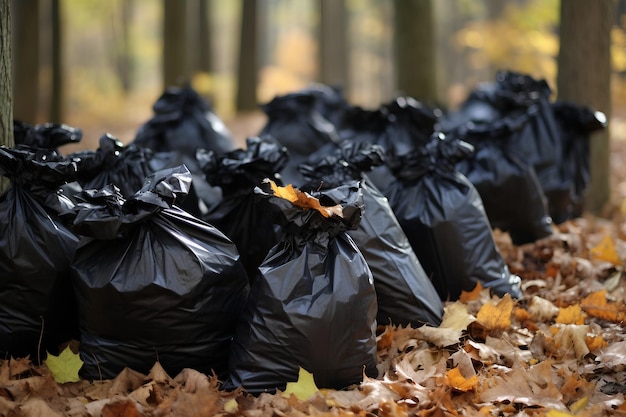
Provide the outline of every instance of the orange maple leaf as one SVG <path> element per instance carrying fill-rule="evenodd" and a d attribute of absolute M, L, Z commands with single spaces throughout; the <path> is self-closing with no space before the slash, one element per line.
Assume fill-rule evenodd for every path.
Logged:
<path fill-rule="evenodd" d="M 590 294 L 582 300 L 580 304 L 586 313 L 594 317 L 595 317 L 613 322 L 622 322 L 626 317 L 626 311 L 624 311 L 624 307 L 616 303 L 607 301 L 606 296 L 606 290 L 600 290 Z"/>
<path fill-rule="evenodd" d="M 478 312 L 476 317 L 476 321 L 485 328 L 489 330 L 503 330 L 508 329 L 511 325 L 511 315 L 513 310 L 514 304 L 510 294 L 507 293 L 497 304 L 490 302 L 482 306 Z"/>
<path fill-rule="evenodd" d="M 586 317 L 579 304 L 577 304 L 564 308 L 560 308 L 557 316 L 555 320 L 556 323 L 565 324 L 583 324 Z"/>
<path fill-rule="evenodd" d="M 290 183 L 286 186 L 278 186 L 274 181 L 270 180 L 269 181 L 271 188 L 275 196 L 288 200 L 296 206 L 307 209 L 313 209 L 318 211 L 325 217 L 336 215 L 343 218 L 343 211 L 341 205 L 329 206 L 322 206 L 318 199 L 294 187 Z"/>

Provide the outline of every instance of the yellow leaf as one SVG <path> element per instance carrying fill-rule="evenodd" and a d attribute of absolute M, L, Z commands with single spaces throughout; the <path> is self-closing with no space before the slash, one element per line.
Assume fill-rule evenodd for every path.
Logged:
<path fill-rule="evenodd" d="M 584 311 L 591 316 L 618 323 L 624 321 L 626 318 L 626 312 L 623 306 L 617 303 L 608 303 L 606 297 L 606 290 L 600 290 L 590 294 L 581 301 L 580 304 Z"/>
<path fill-rule="evenodd" d="M 306 400 L 314 394 L 319 391 L 315 384 L 313 375 L 304 369 L 300 367 L 299 372 L 298 381 L 294 382 L 288 382 L 285 390 L 283 393 L 283 397 L 288 397 L 292 394 L 300 400 Z"/>
<path fill-rule="evenodd" d="M 438 328 L 434 328 L 428 325 L 422 326 L 415 330 L 423 339 L 440 347 L 449 346 L 458 343 L 463 333 L 467 328 L 469 324 L 475 321 L 475 317 L 468 313 L 467 306 L 459 301 L 457 301 L 445 307 L 442 322 Z"/>
<path fill-rule="evenodd" d="M 514 304 L 510 294 L 507 293 L 497 304 L 490 302 L 482 306 L 478 312 L 476 317 L 476 321 L 488 330 L 503 330 L 508 329 L 511 325 L 511 315 L 513 310 Z"/>
<path fill-rule="evenodd" d="M 550 409 L 546 414 L 546 417 L 575 417 L 575 415 L 564 411 L 554 409 Z"/>
<path fill-rule="evenodd" d="M 577 304 L 564 308 L 560 308 L 557 316 L 555 320 L 556 323 L 565 324 L 583 324 L 586 317 L 579 304 Z"/>
<path fill-rule="evenodd" d="M 601 335 L 597 335 L 599 336 L 587 336 L 586 338 L 586 342 L 587 346 L 591 352 L 592 352 L 605 347 L 609 345 L 608 344 L 603 338 Z"/>
<path fill-rule="evenodd" d="M 307 209 L 313 209 L 319 211 L 324 217 L 328 217 L 335 215 L 339 217 L 343 217 L 343 210 L 340 204 L 333 206 L 322 206 L 317 198 L 312 196 L 307 193 L 303 192 L 289 184 L 286 186 L 278 186 L 273 180 L 268 180 L 275 196 L 285 199 L 289 201 L 296 206 Z"/>
<path fill-rule="evenodd" d="M 583 409 L 587 406 L 589 402 L 589 398 L 586 396 L 584 396 L 578 400 L 571 405 L 570 409 L 573 413 L 577 413 Z"/>
<path fill-rule="evenodd" d="M 237 401 L 233 398 L 234 399 L 231 399 L 224 404 L 224 411 L 228 413 L 233 414 L 238 411 L 238 405 Z"/>
<path fill-rule="evenodd" d="M 68 345 L 57 357 L 47 352 L 47 357 L 44 361 L 56 382 L 61 384 L 71 382 L 78 382 L 80 379 L 78 372 L 82 366 L 83 362 L 78 354 L 73 353 Z"/>
<path fill-rule="evenodd" d="M 617 253 L 614 242 L 610 235 L 611 234 L 606 234 L 603 238 L 597 245 L 590 249 L 590 252 L 592 259 L 600 260 L 609 262 L 615 265 L 622 264 Z"/>
<path fill-rule="evenodd" d="M 452 368 L 446 372 L 447 384 L 458 391 L 466 392 L 474 389 L 478 384 L 478 376 L 474 375 L 469 378 L 465 378 L 461 373 L 459 367 Z"/>

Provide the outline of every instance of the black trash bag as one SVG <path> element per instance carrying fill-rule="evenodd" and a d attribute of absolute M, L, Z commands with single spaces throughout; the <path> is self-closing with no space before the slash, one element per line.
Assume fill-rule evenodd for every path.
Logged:
<path fill-rule="evenodd" d="M 211 185 L 220 187 L 224 198 L 202 218 L 220 230 L 236 244 L 243 264 L 251 281 L 257 275 L 259 266 L 271 248 L 277 243 L 278 239 L 274 224 L 271 220 L 275 212 L 264 199 L 260 199 L 253 189 L 266 178 L 270 178 L 282 186 L 281 178 L 276 174 L 285 166 L 288 158 L 286 148 L 268 136 L 246 138 L 246 150 L 240 149 L 225 153 L 218 153 L 201 149 L 197 154 L 197 158 L 207 180 Z"/>
<path fill-rule="evenodd" d="M 509 233 L 513 243 L 519 245 L 532 242 L 548 236 L 552 233 L 552 220 L 548 212 L 547 202 L 533 167 L 510 141 L 517 131 L 527 124 L 525 115 L 520 115 L 517 119 L 509 118 L 483 124 L 469 123 L 462 129 L 449 133 L 449 137 L 457 137 L 472 144 L 475 149 L 473 156 L 459 161 L 456 167 L 462 174 L 466 176 L 478 191 L 483 202 L 486 214 L 493 229 L 497 228 Z"/>
<path fill-rule="evenodd" d="M 223 388 L 232 389 L 241 386 L 252 394 L 285 389 L 287 382 L 297 380 L 300 367 L 312 373 L 318 387 L 339 389 L 361 381 L 364 373 L 371 377 L 376 377 L 376 297 L 371 273 L 365 259 L 345 230 L 357 228 L 363 207 L 358 182 L 320 193 L 319 202 L 333 214 L 326 218 L 320 211 L 296 206 L 286 199 L 273 194 L 268 183 L 254 190 L 279 208 L 288 224 L 281 240 L 270 252 L 259 269 L 260 273 L 252 284 L 249 301 L 237 326 L 229 361 L 229 377 Z M 305 203 L 316 203 L 302 193 Z M 347 201 L 349 204 L 333 206 L 339 201 Z"/>
<path fill-rule="evenodd" d="M 440 324 L 443 312 L 443 306 L 432 283 L 426 274 L 396 218 L 387 199 L 369 180 L 364 173 L 374 166 L 381 165 L 383 158 L 383 151 L 380 146 L 361 143 L 346 143 L 336 155 L 328 156 L 312 164 L 304 164 L 300 166 L 301 172 L 310 182 L 302 187 L 303 191 L 334 188 L 360 179 L 365 207 L 362 219 L 357 229 L 348 231 L 368 263 L 374 279 L 378 306 L 377 323 L 384 324 L 391 322 L 395 325 L 418 327 L 426 323 L 436 327 Z"/>
<path fill-rule="evenodd" d="M 249 291 L 248 281 L 234 244 L 214 227 L 186 213 L 175 205 L 189 189 L 191 176 L 186 167 L 182 166 L 152 174 L 146 180 L 144 187 L 128 200 L 124 199 L 115 186 L 83 191 L 74 211 L 73 228 L 83 236 L 72 264 L 71 271 L 79 308 L 81 337 L 79 352 L 84 363 L 80 375 L 87 379 L 114 378 L 125 366 L 146 374 L 158 359 L 168 374 L 177 375 L 184 367 L 224 377 L 227 366 L 228 352 L 236 321 Z"/>
<path fill-rule="evenodd" d="M 57 355 L 59 344 L 78 338 L 78 323 L 75 300 L 71 285 L 69 270 L 79 239 L 73 232 L 66 227 L 60 217 L 73 207 L 73 203 L 62 194 L 59 188 L 74 171 L 76 166 L 53 151 L 24 147 L 12 148 L 0 147 L 0 174 L 10 179 L 11 185 L 0 197 L 0 215 L 3 220 L 0 224 L 0 358 L 30 356 L 35 363 L 44 358 L 46 350 Z"/>
<path fill-rule="evenodd" d="M 196 149 L 205 149 L 217 152 L 226 152 L 234 150 L 236 146 L 231 133 L 214 111 L 210 103 L 201 97 L 190 85 L 181 88 L 175 87 L 168 87 L 153 106 L 154 116 L 138 129 L 135 137 L 131 143 L 141 147 L 150 148 L 161 160 L 161 164 L 155 169 L 159 170 L 184 165 L 190 170 L 193 178 L 193 187 L 198 197 L 203 203 L 198 209 L 203 213 L 206 211 L 204 206 L 209 207 L 221 200 L 220 188 L 212 187 L 202 180 L 202 173 L 196 159 Z"/>
<path fill-rule="evenodd" d="M 13 124 L 14 132 L 14 140 L 16 145 L 25 145 L 30 147 L 53 150 L 57 152 L 59 147 L 67 144 L 78 143 L 82 138 L 82 130 L 65 124 L 58 124 L 48 123 L 35 125 L 33 126 L 27 123 L 15 119 Z"/>
<path fill-rule="evenodd" d="M 602 112 L 594 111 L 589 107 L 558 99 L 552 106 L 562 146 L 563 153 L 559 168 L 560 187 L 556 188 L 547 194 L 550 215 L 555 223 L 559 224 L 569 219 L 583 216 L 583 203 L 590 177 L 590 141 L 592 133 L 605 129 L 607 125 L 606 115 Z"/>
<path fill-rule="evenodd" d="M 331 122 L 322 116 L 317 107 L 319 100 L 314 92 L 300 91 L 293 93 L 274 97 L 271 101 L 261 106 L 267 117 L 267 122 L 261 131 L 259 135 L 271 135 L 282 145 L 286 147 L 289 153 L 289 160 L 280 174 L 285 184 L 301 185 L 304 181 L 298 170 L 297 166 L 313 155 L 330 153 L 337 148 L 340 140 L 337 130 Z"/>
<path fill-rule="evenodd" d="M 559 187 L 559 167 L 563 151 L 556 122 L 550 101 L 551 90 L 546 81 L 535 79 L 528 75 L 512 71 L 499 71 L 493 84 L 484 83 L 468 97 L 457 114 L 443 118 L 448 120 L 442 123 L 442 130 L 447 133 L 448 131 L 471 122 L 478 124 L 483 123 L 497 123 L 505 119 L 511 119 L 513 124 L 522 120 L 526 122 L 519 127 L 509 139 L 508 149 L 518 155 L 534 168 L 543 192 L 546 194 Z"/>
<path fill-rule="evenodd" d="M 334 126 L 337 131 L 341 130 L 344 124 L 344 118 L 346 113 L 351 107 L 347 101 L 340 86 L 335 85 L 331 86 L 317 83 L 314 83 L 299 92 L 314 96 L 316 98 L 314 106 L 319 113 Z"/>
<path fill-rule="evenodd" d="M 442 300 L 457 300 L 462 291 L 471 291 L 479 281 L 483 287 L 488 287 L 499 296 L 509 293 L 514 297 L 521 297 L 520 278 L 510 273 L 495 243 L 480 195 L 470 181 L 454 167 L 458 161 L 471 155 L 473 146 L 463 141 L 446 139 L 439 133 L 428 145 L 409 154 L 395 157 L 390 163 L 397 180 L 384 192 L 401 226 L 405 232 L 420 262 L 431 279 Z"/>
<path fill-rule="evenodd" d="M 98 150 L 88 150 L 71 153 L 67 157 L 77 164 L 77 173 L 76 178 L 82 189 L 100 189 L 110 184 L 115 185 L 120 191 L 124 198 L 132 197 L 143 185 L 146 177 L 153 172 L 150 168 L 149 163 L 151 151 L 134 145 L 125 146 L 119 139 L 107 133 L 100 137 Z"/>

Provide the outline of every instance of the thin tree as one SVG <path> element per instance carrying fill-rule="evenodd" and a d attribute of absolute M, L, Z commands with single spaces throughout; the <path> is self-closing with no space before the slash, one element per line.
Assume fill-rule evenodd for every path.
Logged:
<path fill-rule="evenodd" d="M 52 30 L 51 39 L 51 65 L 52 74 L 50 104 L 50 121 L 56 123 L 62 123 L 64 111 L 63 106 L 64 99 L 63 94 L 63 67 L 62 25 L 61 0 L 51 0 L 51 26 Z"/>
<path fill-rule="evenodd" d="M 11 51 L 11 13 L 10 0 L 0 0 L 0 48 L 3 52 L 0 56 L 0 145 L 10 147 L 14 147 L 13 126 L 12 97 Z M 0 192 L 4 191 L 8 185 L 8 181 L 3 176 L 0 180 Z"/>
<path fill-rule="evenodd" d="M 347 14 L 344 0 L 321 0 L 321 14 L 319 35 L 320 55 L 320 73 L 319 78 L 322 83 L 329 85 L 338 85 L 348 90 L 348 68 L 347 33 Z"/>
<path fill-rule="evenodd" d="M 172 86 L 178 86 L 190 81 L 189 67 L 187 56 L 187 29 L 186 25 L 187 9 L 187 0 L 163 0 L 163 78 L 164 88 Z"/>
<path fill-rule="evenodd" d="M 434 13 L 432 0 L 394 0 L 395 17 L 394 34 L 394 43 L 396 78 L 396 85 L 400 94 L 407 95 L 430 104 L 437 103 L 437 88 L 435 38 Z"/>
<path fill-rule="evenodd" d="M 258 49 L 257 0 L 243 0 L 242 5 L 241 34 L 237 75 L 237 84 L 236 107 L 236 111 L 249 111 L 258 109 L 257 94 L 256 90 L 258 81 Z"/>
<path fill-rule="evenodd" d="M 39 83 L 39 54 L 40 50 L 39 43 L 39 0 L 12 0 L 12 36 L 13 42 L 12 46 L 13 84 L 13 110 L 14 118 L 32 124 L 36 124 L 38 113 Z"/>
<path fill-rule="evenodd" d="M 560 3 L 560 47 L 558 59 L 557 91 L 559 99 L 566 100 L 602 111 L 610 121 L 611 108 L 611 78 L 610 35 L 615 3 L 611 0 L 568 0 Z M 596 214 L 601 214 L 610 199 L 610 155 L 609 128 L 594 135 L 591 140 L 591 176 L 585 208 Z"/>

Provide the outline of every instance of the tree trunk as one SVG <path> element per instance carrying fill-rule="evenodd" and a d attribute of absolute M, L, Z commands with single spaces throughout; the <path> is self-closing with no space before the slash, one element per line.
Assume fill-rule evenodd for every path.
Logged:
<path fill-rule="evenodd" d="M 611 76 L 610 33 L 613 20 L 613 0 L 568 0 L 561 1 L 560 48 L 558 59 L 558 71 L 557 84 L 558 98 L 587 106 L 604 113 L 610 121 L 611 105 L 611 94 L 610 80 Z M 591 177 L 585 207 L 588 211 L 600 215 L 610 200 L 610 168 L 609 127 L 603 131 L 593 135 L 591 139 Z"/>
<path fill-rule="evenodd" d="M 57 123 L 62 123 L 64 118 L 63 103 L 63 73 L 62 69 L 63 63 L 62 55 L 63 51 L 62 42 L 62 24 L 61 7 L 60 0 L 51 0 L 51 26 L 52 30 L 51 39 L 51 49 L 52 77 L 51 86 L 50 109 L 50 122 Z"/>
<path fill-rule="evenodd" d="M 199 3 L 198 8 L 198 27 L 197 52 L 198 56 L 197 69 L 202 72 L 208 73 L 212 73 L 212 50 L 211 46 L 212 42 L 212 38 L 210 22 L 210 0 L 198 0 Z"/>
<path fill-rule="evenodd" d="M 179 86 L 190 81 L 189 67 L 187 57 L 187 45 L 186 14 L 187 0 L 164 0 L 163 17 L 163 76 L 164 88 L 172 86 Z"/>
<path fill-rule="evenodd" d="M 113 14 L 113 19 L 119 18 L 119 22 L 113 22 L 114 51 L 113 52 L 114 61 L 116 65 L 117 74 L 119 78 L 123 92 L 127 94 L 131 91 L 133 82 L 133 56 L 131 43 L 130 30 L 132 22 L 134 4 L 134 0 L 121 0 L 120 11 Z"/>
<path fill-rule="evenodd" d="M 258 31 L 257 22 L 257 0 L 243 0 L 242 8 L 241 31 L 237 82 L 236 111 L 250 111 L 258 109 L 257 97 L 258 67 L 258 48 L 257 35 Z"/>
<path fill-rule="evenodd" d="M 39 24 L 39 0 L 13 0 L 11 5 L 13 19 L 12 23 L 13 33 L 12 55 L 13 71 L 13 112 L 14 118 L 30 124 L 36 124 L 38 115 L 39 81 Z"/>
<path fill-rule="evenodd" d="M 12 99 L 11 49 L 11 9 L 10 0 L 0 0 L 0 48 L 3 52 L 0 56 L 0 146 L 14 147 L 13 126 Z M 0 192 L 2 192 L 8 187 L 8 181 L 3 175 L 0 179 Z"/>
<path fill-rule="evenodd" d="M 394 34 L 396 74 L 396 84 L 400 94 L 409 96 L 429 104 L 437 103 L 437 79 L 436 72 L 435 31 L 433 15 L 433 6 L 431 0 L 395 0 L 395 17 Z"/>
<path fill-rule="evenodd" d="M 341 86 L 344 90 L 348 90 L 348 71 L 347 30 L 348 25 L 344 0 L 321 0 L 321 13 L 319 38 L 320 52 L 320 72 L 319 79 L 323 84 Z"/>

